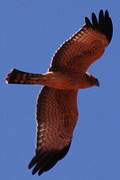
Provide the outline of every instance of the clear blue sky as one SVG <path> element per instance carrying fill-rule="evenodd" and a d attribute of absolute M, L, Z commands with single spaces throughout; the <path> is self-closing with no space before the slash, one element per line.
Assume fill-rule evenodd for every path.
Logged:
<path fill-rule="evenodd" d="M 7 180 L 24 180 L 31 179 L 54 180 L 71 180 L 75 179 L 84 180 L 120 180 L 120 77 L 119 73 L 120 65 L 120 1 L 100 0 L 101 1 L 93 0 L 88 1 L 72 0 L 2 0 L 0 2 L 0 145 L 0 179 Z M 36 73 L 43 73 L 48 69 L 53 53 L 55 52 L 62 42 L 66 40 L 84 24 L 84 17 L 86 16 L 90 17 L 93 10 L 98 16 L 98 13 L 101 8 L 108 9 L 112 18 L 114 27 L 113 39 L 100 60 L 95 63 L 89 68 L 89 72 L 93 73 L 99 80 L 101 84 L 100 88 L 95 88 L 97 87 L 79 91 L 78 99 L 79 119 L 76 127 L 74 133 L 73 141 L 69 152 L 65 158 L 61 161 L 52 169 L 40 177 L 31 175 L 31 171 L 26 168 L 34 153 L 36 129 L 35 114 L 36 99 L 42 86 L 38 85 L 31 86 L 23 85 L 9 85 L 5 84 L 5 75 L 14 67 L 21 70 Z"/>

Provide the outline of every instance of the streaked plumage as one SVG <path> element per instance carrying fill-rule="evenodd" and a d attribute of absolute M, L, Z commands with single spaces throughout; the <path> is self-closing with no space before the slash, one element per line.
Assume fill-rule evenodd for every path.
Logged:
<path fill-rule="evenodd" d="M 95 85 L 98 86 L 99 82 L 97 78 L 90 74 L 86 72 L 89 66 L 95 61 L 102 56 L 105 49 L 111 40 L 113 31 L 112 22 L 107 10 L 106 10 L 104 15 L 102 9 L 99 14 L 99 19 L 98 21 L 94 13 L 92 13 L 92 24 L 86 16 L 85 20 L 86 24 L 76 33 L 68 40 L 62 44 L 53 57 L 50 67 L 48 72 L 44 74 L 37 74 L 27 73 L 14 69 L 9 73 L 6 79 L 8 83 L 29 84 L 40 84 L 44 85 L 39 95 L 37 103 L 37 133 L 36 150 L 35 155 L 29 164 L 29 168 L 33 168 L 32 174 L 38 173 L 39 176 L 44 172 L 52 168 L 56 164 L 58 160 L 62 159 L 68 151 L 71 143 L 73 132 L 75 126 L 78 118 L 77 101 L 77 93 L 79 88 L 87 88 Z"/>

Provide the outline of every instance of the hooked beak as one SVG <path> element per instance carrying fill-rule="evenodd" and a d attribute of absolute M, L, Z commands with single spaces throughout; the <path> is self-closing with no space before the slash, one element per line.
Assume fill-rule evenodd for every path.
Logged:
<path fill-rule="evenodd" d="M 98 80 L 96 78 L 97 82 L 96 80 L 96 86 L 99 87 L 100 87 L 100 84 Z"/>

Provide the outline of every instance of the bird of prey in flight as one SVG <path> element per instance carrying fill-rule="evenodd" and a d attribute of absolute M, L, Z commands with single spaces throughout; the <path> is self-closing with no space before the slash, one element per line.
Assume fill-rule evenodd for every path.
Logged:
<path fill-rule="evenodd" d="M 85 25 L 76 33 L 61 45 L 54 55 L 49 69 L 46 73 L 42 74 L 38 74 L 28 73 L 14 69 L 7 75 L 6 79 L 7 83 L 18 84 L 39 84 L 44 85 L 39 95 L 37 102 L 37 110 L 36 114 L 37 126 L 36 149 L 35 154 L 28 166 L 29 169 L 33 167 L 32 174 L 38 173 L 39 176 L 44 172 L 50 169 L 60 160 L 66 155 L 70 147 L 75 126 L 78 119 L 77 98 L 77 94 L 79 89 L 88 88 L 94 86 L 99 86 L 99 80 L 91 74 L 86 72 L 89 66 L 95 61 L 101 57 L 105 49 L 111 41 L 113 29 L 112 23 L 111 19 L 107 10 L 106 11 L 100 10 L 98 19 L 95 14 L 96 13 L 92 13 L 92 21 L 90 21 L 88 17 L 85 17 Z"/>

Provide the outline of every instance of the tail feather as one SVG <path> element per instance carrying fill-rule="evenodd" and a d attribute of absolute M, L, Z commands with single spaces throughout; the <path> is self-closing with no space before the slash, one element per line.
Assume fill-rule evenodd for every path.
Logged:
<path fill-rule="evenodd" d="M 39 80 L 40 82 L 42 75 L 43 74 L 36 74 L 24 72 L 16 69 L 12 69 L 12 71 L 7 75 L 6 79 L 6 83 L 9 84 L 9 83 L 14 84 L 40 84 Z"/>

